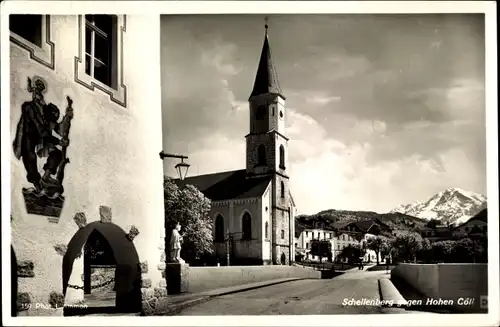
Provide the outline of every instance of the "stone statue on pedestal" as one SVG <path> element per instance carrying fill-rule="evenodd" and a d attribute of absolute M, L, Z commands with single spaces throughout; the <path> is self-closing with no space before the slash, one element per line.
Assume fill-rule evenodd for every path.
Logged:
<path fill-rule="evenodd" d="M 177 222 L 174 226 L 175 226 L 172 230 L 169 246 L 170 260 L 171 262 L 180 263 L 185 263 L 185 262 L 180 256 L 181 248 L 181 244 L 183 240 L 183 236 L 180 233 L 181 227 L 180 223 Z"/>

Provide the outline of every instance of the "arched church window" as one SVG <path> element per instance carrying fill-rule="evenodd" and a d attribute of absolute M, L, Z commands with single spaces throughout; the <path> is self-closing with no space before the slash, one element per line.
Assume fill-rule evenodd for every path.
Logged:
<path fill-rule="evenodd" d="M 266 151 L 265 146 L 261 144 L 262 145 L 259 145 L 257 150 L 258 158 L 258 165 L 266 165 L 267 160 L 266 157 Z"/>
<path fill-rule="evenodd" d="M 224 240 L 224 220 L 223 216 L 219 214 L 220 215 L 217 215 L 215 222 L 215 242 L 223 242 Z"/>
<path fill-rule="evenodd" d="M 256 119 L 259 120 L 263 120 L 265 119 L 266 111 L 266 107 L 263 105 L 259 106 L 258 107 L 256 113 Z"/>
<path fill-rule="evenodd" d="M 242 239 L 245 240 L 251 240 L 252 237 L 251 232 L 252 223 L 251 222 L 251 217 L 249 213 L 247 212 L 246 211 L 242 218 Z"/>
<path fill-rule="evenodd" d="M 280 260 L 282 265 L 285 265 L 286 263 L 286 257 L 285 253 L 282 253 L 281 256 Z"/>
<path fill-rule="evenodd" d="M 265 239 L 268 239 L 269 231 L 269 225 L 267 221 L 265 224 Z"/>
<path fill-rule="evenodd" d="M 280 185 L 281 191 L 281 198 L 285 198 L 285 186 L 283 181 L 281 181 L 281 187 Z"/>
<path fill-rule="evenodd" d="M 285 231 L 283 230 L 281 230 L 281 239 L 284 239 L 285 237 Z"/>
<path fill-rule="evenodd" d="M 285 150 L 283 145 L 280 145 L 279 152 L 279 164 L 280 168 L 285 169 Z"/>

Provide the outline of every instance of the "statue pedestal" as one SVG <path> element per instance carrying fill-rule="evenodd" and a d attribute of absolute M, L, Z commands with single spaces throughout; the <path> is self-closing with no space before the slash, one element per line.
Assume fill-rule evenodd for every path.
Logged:
<path fill-rule="evenodd" d="M 166 266 L 167 294 L 175 294 L 186 293 L 188 290 L 189 280 L 188 282 L 189 274 L 189 264 L 183 263 L 167 263 Z"/>

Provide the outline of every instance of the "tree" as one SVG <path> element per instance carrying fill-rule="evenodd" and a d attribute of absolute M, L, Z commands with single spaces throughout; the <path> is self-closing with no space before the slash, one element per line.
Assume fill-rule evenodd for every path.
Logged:
<path fill-rule="evenodd" d="M 451 262 L 464 262 L 468 263 L 475 262 L 487 262 L 487 245 L 482 239 L 463 238 L 453 243 L 454 245 L 451 252 Z"/>
<path fill-rule="evenodd" d="M 387 238 L 385 243 L 383 243 L 381 248 L 380 251 L 381 257 L 384 257 L 387 264 L 387 259 L 389 256 L 393 256 L 395 251 L 393 249 L 391 240 Z"/>
<path fill-rule="evenodd" d="M 171 232 L 174 222 L 179 222 L 182 227 L 181 234 L 184 234 L 181 252 L 181 257 L 185 260 L 190 263 L 210 254 L 213 253 L 212 244 L 213 244 L 212 227 L 212 220 L 209 215 L 211 208 L 211 201 L 202 194 L 198 189 L 191 185 L 180 188 L 168 178 L 164 178 L 164 187 L 165 219 L 167 250 Z"/>
<path fill-rule="evenodd" d="M 425 238 L 425 239 L 422 240 L 420 249 L 417 253 L 417 258 L 427 263 L 429 263 L 432 257 L 432 253 L 431 252 L 432 248 L 431 244 L 429 240 Z"/>
<path fill-rule="evenodd" d="M 312 255 L 319 256 L 320 258 L 320 263 L 324 257 L 331 258 L 332 248 L 331 244 L 329 241 L 325 240 L 311 240 L 311 247 L 310 254 Z"/>
<path fill-rule="evenodd" d="M 394 239 L 392 244 L 396 251 L 398 256 L 403 259 L 409 261 L 414 261 L 416 258 L 416 254 L 422 247 L 423 238 L 419 234 L 415 232 L 410 232 L 404 231 L 406 232 L 401 232 L 397 234 L 395 239 Z"/>
<path fill-rule="evenodd" d="M 455 246 L 456 241 L 446 240 L 444 241 L 439 241 L 432 244 L 431 251 L 431 257 L 433 261 L 442 262 L 452 262 L 455 261 L 451 259 L 453 254 L 453 250 Z"/>
<path fill-rule="evenodd" d="M 388 241 L 386 237 L 380 236 L 376 236 L 374 237 L 368 238 L 366 242 L 366 246 L 368 249 L 373 250 L 376 254 L 376 260 L 378 266 L 379 264 L 379 256 L 384 246 Z"/>

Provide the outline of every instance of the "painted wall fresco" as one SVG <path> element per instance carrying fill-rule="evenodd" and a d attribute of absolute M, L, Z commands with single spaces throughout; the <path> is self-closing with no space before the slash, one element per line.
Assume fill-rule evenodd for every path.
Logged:
<path fill-rule="evenodd" d="M 54 217 L 59 217 L 64 203 L 64 189 L 63 184 L 65 167 L 69 160 L 66 155 L 69 144 L 69 133 L 73 116 L 72 99 L 68 96 L 65 114 L 60 122 L 60 110 L 54 103 L 45 103 L 44 94 L 47 90 L 47 83 L 40 77 L 36 76 L 32 79 L 28 77 L 27 90 L 32 96 L 32 100 L 23 103 L 21 107 L 21 116 L 18 122 L 13 147 L 15 157 L 23 162 L 26 173 L 26 180 L 33 185 L 22 189 L 26 207 L 28 213 L 33 214 Z M 39 160 L 43 162 L 41 172 L 38 164 Z"/>

